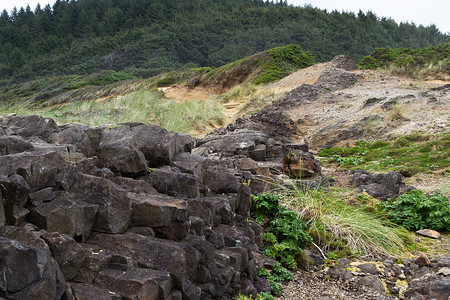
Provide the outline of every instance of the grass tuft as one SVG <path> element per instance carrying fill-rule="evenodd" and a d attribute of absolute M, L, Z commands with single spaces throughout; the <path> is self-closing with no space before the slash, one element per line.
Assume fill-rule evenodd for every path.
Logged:
<path fill-rule="evenodd" d="M 342 191 L 335 189 L 330 189 L 329 193 L 325 193 L 320 190 L 312 190 L 304 191 L 300 188 L 294 186 L 291 188 L 283 188 L 281 192 L 283 196 L 283 203 L 290 209 L 296 212 L 300 218 L 309 225 L 308 233 L 319 243 L 323 246 L 332 248 L 345 246 L 354 254 L 398 254 L 404 252 L 410 240 L 409 233 L 404 229 L 387 220 L 382 215 L 368 211 L 366 207 L 348 205 L 343 199 Z"/>

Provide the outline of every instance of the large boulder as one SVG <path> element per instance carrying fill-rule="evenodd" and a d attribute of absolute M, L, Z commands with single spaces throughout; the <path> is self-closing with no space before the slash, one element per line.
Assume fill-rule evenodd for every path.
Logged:
<path fill-rule="evenodd" d="M 161 193 L 173 196 L 186 197 L 193 198 L 201 196 L 205 194 L 205 188 L 200 179 L 199 176 L 193 174 L 183 173 L 177 168 L 172 168 L 166 165 L 166 167 L 155 169 L 150 172 L 149 177 L 149 181 L 154 188 L 160 193 Z"/>
<path fill-rule="evenodd" d="M 125 231 L 129 226 L 131 219 L 131 202 L 127 195 L 127 192 L 114 183 L 107 179 L 89 175 L 81 174 L 77 174 L 75 178 L 74 183 L 69 194 L 69 198 L 92 204 L 98 206 L 98 210 L 95 223 L 93 230 L 110 233 L 120 233 Z"/>
<path fill-rule="evenodd" d="M 68 199 L 67 194 L 61 194 L 54 200 L 50 202 L 42 204 L 35 208 L 31 208 L 30 222 L 42 229 L 44 229 L 50 232 L 57 232 L 68 235 L 72 237 L 76 234 L 77 210 L 76 203 Z"/>
<path fill-rule="evenodd" d="M 2 156 L 0 156 L 0 175 L 9 176 L 13 174 L 18 174 L 24 178 L 30 188 L 30 193 L 44 188 L 54 186 L 58 184 L 57 175 L 64 170 L 66 163 L 60 155 L 54 151 L 49 149 L 41 149 L 30 152 L 25 152 Z"/>
<path fill-rule="evenodd" d="M 402 175 L 397 172 L 389 172 L 384 174 L 380 173 L 375 173 L 373 174 L 366 171 L 360 170 L 355 170 L 350 172 L 350 179 L 353 186 L 358 187 L 359 192 L 365 192 L 374 197 L 382 200 L 386 200 L 389 198 L 394 199 L 398 197 L 401 193 L 412 189 L 412 187 L 407 187 L 403 181 L 402 183 Z"/>
<path fill-rule="evenodd" d="M 66 280 L 70 280 L 74 278 L 85 260 L 85 256 L 84 249 L 77 243 L 71 237 L 64 234 L 52 233 L 48 233 L 42 236 L 42 237 L 47 243 L 54 259 L 59 263 L 60 269 L 64 276 Z"/>
<path fill-rule="evenodd" d="M 150 124 L 143 125 L 132 127 L 131 132 L 132 136 L 137 148 L 144 153 L 146 159 L 147 159 L 149 166 L 156 167 L 170 164 L 175 154 L 189 150 L 193 140 L 187 135 L 179 135 L 178 133 L 169 131 L 156 125 Z"/>
<path fill-rule="evenodd" d="M 100 143 L 102 132 L 104 128 L 100 127 L 96 127 L 92 128 L 86 125 L 77 123 L 70 123 L 59 126 L 59 132 L 53 133 L 49 138 L 49 142 L 56 144 L 66 144 L 74 146 L 76 151 L 83 153 L 87 157 L 91 157 L 95 155 L 98 151 L 98 147 Z"/>
<path fill-rule="evenodd" d="M 6 155 L 24 152 L 26 151 L 30 151 L 34 150 L 34 146 L 29 142 L 19 136 L 1 136 L 0 139 L 0 156 L 2 155 Z"/>
<path fill-rule="evenodd" d="M 0 237 L 0 268 L 2 275 L 0 278 L 0 297 L 4 297 L 8 299 L 60 299 L 65 290 L 65 284 L 60 272 L 57 264 L 53 258 L 38 248 L 17 242 L 18 241 Z"/>
<path fill-rule="evenodd" d="M 7 135 L 18 135 L 26 138 L 29 137 L 36 136 L 42 138 L 43 140 L 47 140 L 51 134 L 58 132 L 58 127 L 56 123 L 53 119 L 48 118 L 44 118 L 38 115 L 22 116 L 14 114 L 0 116 L 0 125 L 4 130 Z"/>
<path fill-rule="evenodd" d="M 130 127 L 125 125 L 123 125 L 113 129 L 104 129 L 99 147 L 98 156 L 101 165 L 110 169 L 114 172 L 123 174 L 127 176 L 136 176 L 147 172 L 148 168 L 146 160 L 143 153 L 137 148 L 132 137 Z"/>

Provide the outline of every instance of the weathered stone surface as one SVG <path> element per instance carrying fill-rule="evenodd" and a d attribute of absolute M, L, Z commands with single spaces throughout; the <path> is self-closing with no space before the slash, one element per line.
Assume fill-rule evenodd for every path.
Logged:
<path fill-rule="evenodd" d="M 44 229 L 50 232 L 58 232 L 62 234 L 66 234 L 70 236 L 74 236 L 76 231 L 76 225 L 77 209 L 75 203 L 67 198 L 66 194 L 59 195 L 55 200 L 50 202 L 41 204 L 41 205 L 35 208 L 31 208 L 30 222 L 42 229 Z"/>
<path fill-rule="evenodd" d="M 92 283 L 96 277 L 99 272 L 103 269 L 111 262 L 113 255 L 111 252 L 102 249 L 98 246 L 87 244 L 80 244 L 83 248 L 85 256 L 85 260 L 75 276 L 74 281 L 84 283 Z"/>
<path fill-rule="evenodd" d="M 359 192 L 366 192 L 373 197 L 383 200 L 387 200 L 389 198 L 394 199 L 398 197 L 400 191 L 400 187 L 405 187 L 405 185 L 402 181 L 402 175 L 397 172 L 389 172 L 385 174 L 378 173 L 372 174 L 368 172 L 361 170 L 355 170 L 351 172 L 351 179 L 352 185 L 359 188 Z"/>
<path fill-rule="evenodd" d="M 128 299 L 167 299 L 173 288 L 173 284 L 171 279 L 170 274 L 153 270 L 137 268 L 126 272 L 112 269 L 106 269 L 100 272 L 95 281 L 97 285 L 98 285 L 123 296 Z"/>
<path fill-rule="evenodd" d="M 4 210 L 4 206 L 2 194 L 2 190 L 0 187 L 0 228 L 4 227 L 6 224 L 6 218 Z"/>
<path fill-rule="evenodd" d="M 2 276 L 0 276 L 0 296 L 10 299 L 60 299 L 64 291 L 65 287 L 64 278 L 61 278 L 57 263 L 49 255 L 37 248 L 28 245 L 22 244 L 16 241 L 0 237 L 0 270 L 2 270 Z"/>
<path fill-rule="evenodd" d="M 296 178 L 305 178 L 320 174 L 320 166 L 319 162 L 315 159 L 308 153 L 304 153 L 298 150 L 296 151 L 289 151 L 287 156 L 283 157 L 283 169 L 284 173 Z"/>
<path fill-rule="evenodd" d="M 50 143 L 63 144 L 69 144 L 74 146 L 76 151 L 83 153 L 87 157 L 92 157 L 97 153 L 103 128 L 98 127 L 94 128 L 91 128 L 86 125 L 77 123 L 70 123 L 59 126 L 59 132 L 52 134 L 49 138 Z"/>
<path fill-rule="evenodd" d="M 143 153 L 137 148 L 131 135 L 131 131 L 129 126 L 119 126 L 118 128 L 112 129 L 104 129 L 99 147 L 98 156 L 101 165 L 110 169 L 114 172 L 118 172 L 128 176 L 135 176 L 139 174 L 146 173 L 148 168 L 146 160 Z"/>
<path fill-rule="evenodd" d="M 39 249 L 47 255 L 51 257 L 51 253 L 48 246 L 44 240 L 40 238 L 42 234 L 46 234 L 46 231 L 42 230 L 31 224 L 27 223 L 17 227 L 15 226 L 7 226 L 1 229 L 0 230 L 0 236 L 9 239 L 14 240 L 19 242 Z"/>
<path fill-rule="evenodd" d="M 429 229 L 423 229 L 415 232 L 416 234 L 428 237 L 435 239 L 441 239 L 441 234 L 439 232 Z"/>
<path fill-rule="evenodd" d="M 358 282 L 360 285 L 368 287 L 384 295 L 386 292 L 385 288 L 383 284 L 377 275 L 367 275 L 369 276 L 364 276 L 360 278 L 359 278 Z"/>
<path fill-rule="evenodd" d="M 132 198 L 132 225 L 139 226 L 147 226 L 152 227 L 167 226 L 175 221 L 179 221 L 183 222 L 187 220 L 187 205 L 186 201 L 180 199 L 162 195 L 140 195 Z"/>
<path fill-rule="evenodd" d="M 52 119 L 48 118 L 44 118 L 37 115 L 23 116 L 12 114 L 7 115 L 0 116 L 0 124 L 3 125 L 6 135 L 17 135 L 25 137 L 37 136 L 45 140 L 52 134 L 58 131 L 57 123 Z"/>
<path fill-rule="evenodd" d="M 17 174 L 23 177 L 30 187 L 30 193 L 44 188 L 54 186 L 56 183 L 57 174 L 65 167 L 66 163 L 62 157 L 57 153 L 55 151 L 42 149 L 30 152 L 25 152 L 4 156 L 0 156 L 0 175 L 9 176 L 13 174 Z"/>
<path fill-rule="evenodd" d="M 135 260 L 142 267 L 164 271 L 176 275 L 183 275 L 186 271 L 186 258 L 185 253 L 176 242 L 158 239 L 131 233 L 114 235 L 98 233 L 93 233 L 88 241 L 91 244 L 96 245 L 105 251 L 108 251 L 117 255 L 123 255 L 125 254 Z"/>
<path fill-rule="evenodd" d="M 197 197 L 202 196 L 204 189 L 205 189 L 197 175 L 183 173 L 179 170 L 175 168 L 163 167 L 152 171 L 149 176 L 149 181 L 154 188 L 160 193 L 169 195 L 174 196 L 194 198 Z"/>
<path fill-rule="evenodd" d="M 42 236 L 48 245 L 54 259 L 59 263 L 60 269 L 64 276 L 66 280 L 70 280 L 74 278 L 82 265 L 85 259 L 85 254 L 83 248 L 77 243 L 69 236 L 64 234 L 53 233 L 49 233 Z"/>
<path fill-rule="evenodd" d="M 72 188 L 69 197 L 78 200 L 93 204 L 99 207 L 96 217 L 95 225 L 93 229 L 101 232 L 116 233 L 124 232 L 129 226 L 131 219 L 131 202 L 124 190 L 114 183 L 104 178 L 81 174 L 77 174 Z"/>
<path fill-rule="evenodd" d="M 111 180 L 125 190 L 130 193 L 137 193 L 154 194 L 158 194 L 158 193 L 154 187 L 148 182 L 144 180 L 136 180 L 131 178 L 123 177 L 115 177 L 111 179 Z"/>
<path fill-rule="evenodd" d="M 409 282 L 409 286 L 404 295 L 410 299 L 413 299 L 413 296 L 416 299 L 428 299 L 447 300 L 450 295 L 450 277 L 438 278 L 432 276 L 424 278 L 420 278 L 414 279 Z"/>
<path fill-rule="evenodd" d="M 31 151 L 35 149 L 33 145 L 32 144 L 21 137 L 17 136 L 1 136 L 0 139 L 0 156 L 2 155 L 6 155 L 24 152 L 25 151 Z"/>
<path fill-rule="evenodd" d="M 22 176 L 14 174 L 7 178 L 0 175 L 0 183 L 4 200 L 4 211 L 6 215 L 6 220 L 8 224 L 13 224 L 13 215 L 17 213 L 25 207 L 28 198 L 29 192 L 29 186 Z"/>
<path fill-rule="evenodd" d="M 79 300 L 93 300 L 91 299 L 100 300 L 117 300 L 122 299 L 122 297 L 113 292 L 107 290 L 93 285 L 84 284 L 76 283 L 70 283 L 70 287 L 72 294 L 73 292 L 74 299 Z"/>
<path fill-rule="evenodd" d="M 151 195 L 140 194 L 132 198 L 132 225 L 139 226 L 145 226 L 154 227 L 158 237 L 162 237 L 173 240 L 181 240 L 187 235 L 188 225 L 186 222 L 188 218 L 187 215 L 187 203 L 183 200 L 162 195 Z"/>
<path fill-rule="evenodd" d="M 203 183 L 212 191 L 218 194 L 227 193 L 236 193 L 242 183 L 242 173 L 237 172 L 231 169 L 225 168 L 218 166 L 211 166 L 206 170 L 205 177 Z"/>
<path fill-rule="evenodd" d="M 374 275 L 376 275 L 380 273 L 376 266 L 376 264 L 370 263 L 365 263 L 357 266 L 363 272 L 368 273 Z"/>
<path fill-rule="evenodd" d="M 48 202 L 52 200 L 56 196 L 53 192 L 53 188 L 52 187 L 48 187 L 29 194 L 29 202 L 31 206 L 36 207 L 43 203 L 44 202 Z"/>
<path fill-rule="evenodd" d="M 249 151 L 253 151 L 258 144 L 265 144 L 267 140 L 267 135 L 262 132 L 258 131 L 253 131 L 245 129 L 238 129 L 224 135 L 210 136 L 203 139 L 197 140 L 197 146 L 200 146 L 206 149 L 208 153 L 220 153 L 224 156 L 231 156 L 239 154 L 242 155 L 249 156 Z"/>
<path fill-rule="evenodd" d="M 249 216 L 252 204 L 251 194 L 252 192 L 251 188 L 249 186 L 241 185 L 238 190 L 237 194 L 236 203 L 236 213 L 241 215 L 244 216 Z"/>
<path fill-rule="evenodd" d="M 178 134 L 174 132 L 170 132 L 163 128 L 152 124 L 149 124 L 132 127 L 131 132 L 132 136 L 137 148 L 144 154 L 150 167 L 157 167 L 170 164 L 175 154 L 184 150 L 185 144 L 181 141 L 186 141 L 185 137 L 181 140 L 179 140 Z"/>
<path fill-rule="evenodd" d="M 96 223 L 96 216 L 99 206 L 95 204 L 88 203 L 83 201 L 75 200 L 74 201 L 76 205 L 76 222 L 75 239 L 79 242 L 85 242 L 89 237 Z"/>
<path fill-rule="evenodd" d="M 212 197 L 207 197 L 191 199 L 186 200 L 187 202 L 187 211 L 189 216 L 194 216 L 198 217 L 202 219 L 206 225 L 214 227 L 222 223 L 230 223 L 234 216 L 234 211 L 236 208 L 236 198 L 228 196 L 210 196 Z"/>
<path fill-rule="evenodd" d="M 425 255 L 421 255 L 421 256 L 417 258 L 414 262 L 416 265 L 421 266 L 429 266 L 431 263 L 427 256 Z"/>
<path fill-rule="evenodd" d="M 204 166 L 204 162 L 208 159 L 202 156 L 184 152 L 178 154 L 173 158 L 172 165 L 180 170 L 181 172 L 186 173 L 197 175 L 201 178 L 203 178 Z"/>

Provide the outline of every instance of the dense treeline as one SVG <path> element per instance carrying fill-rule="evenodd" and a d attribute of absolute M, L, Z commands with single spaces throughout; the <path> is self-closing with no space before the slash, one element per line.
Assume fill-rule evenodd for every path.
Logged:
<path fill-rule="evenodd" d="M 28 7 L 10 12 L 3 11 L 0 16 L 0 84 L 50 75 L 69 74 L 87 74 L 106 69 L 122 70 L 136 76 L 150 76 L 166 70 L 185 66 L 189 67 L 204 66 L 216 67 L 263 50 L 292 43 L 300 45 L 315 56 L 318 61 L 330 60 L 336 54 L 347 54 L 358 60 L 379 47 L 398 47 L 421 48 L 448 42 L 450 37 L 442 33 L 434 26 L 425 27 L 407 23 L 398 24 L 391 19 L 379 18 L 374 13 L 329 12 L 308 6 L 302 7 L 288 6 L 286 1 L 239 0 L 57 0 L 53 6 L 37 7 L 33 10 Z"/>

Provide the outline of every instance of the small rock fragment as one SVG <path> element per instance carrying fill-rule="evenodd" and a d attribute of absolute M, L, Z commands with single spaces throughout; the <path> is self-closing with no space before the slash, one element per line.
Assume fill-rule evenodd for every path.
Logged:
<path fill-rule="evenodd" d="M 421 255 L 420 257 L 415 260 L 415 264 L 419 266 L 429 266 L 431 264 L 427 256 L 425 255 Z"/>
<path fill-rule="evenodd" d="M 424 229 L 416 231 L 416 234 L 420 235 L 425 236 L 436 239 L 441 239 L 441 234 L 439 232 L 429 229 Z"/>
<path fill-rule="evenodd" d="M 437 273 L 436 273 L 437 275 L 450 276 L 450 268 L 446 267 L 442 267 L 444 268 L 439 269 Z"/>

